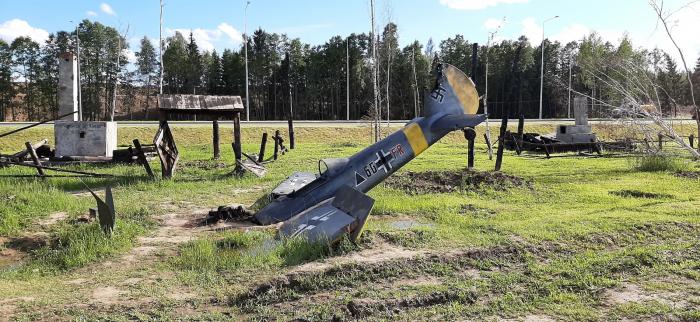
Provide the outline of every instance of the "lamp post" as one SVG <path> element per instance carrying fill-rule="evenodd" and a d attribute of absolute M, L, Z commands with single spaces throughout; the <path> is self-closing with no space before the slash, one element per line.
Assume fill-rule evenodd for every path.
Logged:
<path fill-rule="evenodd" d="M 247 1 L 246 3 L 244 15 L 244 47 L 245 55 L 244 53 L 245 59 L 245 76 L 246 98 L 246 121 L 250 122 L 250 114 L 249 91 L 249 83 L 248 60 L 248 54 L 247 45 L 248 41 L 247 26 L 247 11 L 250 1 Z"/>
<path fill-rule="evenodd" d="M 545 44 L 545 31 L 544 27 L 546 22 L 559 18 L 558 15 L 543 21 L 542 25 L 542 29 L 541 60 L 540 90 L 539 113 L 539 119 L 541 120 L 543 117 L 543 91 L 544 69 L 544 54 L 545 50 L 544 46 Z"/>

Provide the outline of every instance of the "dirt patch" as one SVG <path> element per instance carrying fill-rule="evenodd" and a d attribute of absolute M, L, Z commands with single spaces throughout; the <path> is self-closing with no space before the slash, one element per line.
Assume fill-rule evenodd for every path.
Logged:
<path fill-rule="evenodd" d="M 693 179 L 697 180 L 700 179 L 700 171 L 680 171 L 682 172 L 677 172 L 673 175 L 679 178 L 689 179 Z"/>
<path fill-rule="evenodd" d="M 443 291 L 409 297 L 401 299 L 390 299 L 382 300 L 364 299 L 352 300 L 347 304 L 347 308 L 351 315 L 356 318 L 363 318 L 379 314 L 387 316 L 399 313 L 404 310 L 412 308 L 425 307 L 455 302 L 465 304 L 471 304 L 475 303 L 477 298 L 475 294 L 466 294 L 462 292 L 453 291 Z"/>
<path fill-rule="evenodd" d="M 195 168 L 203 170 L 224 169 L 230 167 L 225 163 L 216 161 L 200 160 L 196 160 L 192 161 L 180 161 L 179 167 L 183 169 L 190 168 Z"/>
<path fill-rule="evenodd" d="M 420 276 L 416 278 L 404 279 L 396 281 L 391 285 L 394 287 L 417 287 L 435 285 L 439 285 L 443 283 L 439 278 L 432 276 Z"/>
<path fill-rule="evenodd" d="M 654 199 L 671 199 L 674 197 L 670 194 L 656 193 L 647 192 L 636 190 L 620 190 L 616 191 L 610 191 L 609 194 L 621 197 L 628 198 Z"/>
<path fill-rule="evenodd" d="M 406 259 L 426 254 L 426 251 L 411 250 L 398 246 L 387 244 L 377 245 L 369 249 L 366 249 L 343 256 L 331 258 L 322 261 L 306 263 L 295 268 L 292 272 L 316 272 L 325 270 L 335 266 L 345 265 L 355 263 L 374 264 L 391 260 Z"/>
<path fill-rule="evenodd" d="M 41 232 L 38 232 L 19 237 L 15 237 L 7 238 L 4 243 L 4 247 L 26 253 L 28 253 L 34 250 L 41 248 L 50 244 L 51 242 L 49 234 Z"/>
<path fill-rule="evenodd" d="M 284 276 L 267 281 L 229 299 L 229 304 L 240 307 L 244 312 L 252 312 L 263 306 L 297 302 L 300 298 L 323 292 L 338 290 L 348 291 L 348 289 L 374 287 L 401 280 L 423 278 L 430 276 L 437 278 L 447 275 L 455 275 L 474 267 L 476 261 L 497 261 L 517 263 L 523 262 L 523 253 L 514 247 L 493 247 L 495 248 L 466 250 L 419 255 L 408 258 L 400 258 L 375 262 L 352 261 L 346 264 L 337 264 L 322 270 L 296 270 Z M 409 308 L 415 305 L 431 305 L 426 303 L 440 304 L 452 301 L 456 298 L 460 301 L 470 301 L 470 291 L 462 289 L 458 291 L 453 290 L 387 302 L 383 301 L 375 303 L 356 303 L 358 317 L 380 311 L 384 308 Z M 365 255 L 360 252 L 357 257 Z"/>
<path fill-rule="evenodd" d="M 49 215 L 48 217 L 38 221 L 37 224 L 45 228 L 53 225 L 68 218 L 68 217 L 67 213 L 63 212 L 60 212 Z"/>
<path fill-rule="evenodd" d="M 109 286 L 107 287 L 99 287 L 92 291 L 91 301 L 103 304 L 116 304 L 120 302 L 121 296 L 124 292 L 114 287 Z"/>
<path fill-rule="evenodd" d="M 654 301 L 676 308 L 684 308 L 688 303 L 682 298 L 684 295 L 680 293 L 666 292 L 649 292 L 634 284 L 625 283 L 619 288 L 606 290 L 604 294 L 604 302 L 608 305 L 612 306 L 630 303 L 640 303 Z"/>
<path fill-rule="evenodd" d="M 471 190 L 481 191 L 491 189 L 498 191 L 505 191 L 514 188 L 527 187 L 531 188 L 531 183 L 520 177 L 510 175 L 500 172 L 483 172 L 465 170 L 461 171 L 448 171 L 436 172 L 432 171 L 422 172 L 413 172 L 409 171 L 389 177 L 386 181 L 386 186 L 401 190 L 411 194 L 446 193 Z"/>

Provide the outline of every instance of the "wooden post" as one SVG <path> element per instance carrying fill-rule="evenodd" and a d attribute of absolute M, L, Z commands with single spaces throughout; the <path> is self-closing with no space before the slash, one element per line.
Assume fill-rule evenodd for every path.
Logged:
<path fill-rule="evenodd" d="M 660 133 L 658 135 L 658 147 L 660 151 L 663 149 L 663 135 L 664 134 Z"/>
<path fill-rule="evenodd" d="M 483 136 L 484 136 L 485 142 L 487 145 L 487 149 L 488 151 L 492 150 L 492 146 L 489 138 L 487 134 L 485 132 Z M 489 154 L 489 160 L 491 160 L 491 154 Z"/>
<path fill-rule="evenodd" d="M 39 175 L 40 176 L 44 178 L 45 174 L 42 168 L 41 169 L 42 165 L 38 157 L 34 148 L 31 143 L 32 142 L 26 142 L 25 145 L 28 151 L 35 166 L 37 166 L 36 168 Z"/>
<path fill-rule="evenodd" d="M 221 156 L 220 151 L 220 141 L 219 128 L 219 124 L 218 120 L 215 119 L 212 124 L 213 126 L 213 149 L 214 159 L 220 159 Z"/>
<path fill-rule="evenodd" d="M 154 178 L 155 178 L 155 176 L 150 166 L 140 143 L 138 139 L 134 139 L 133 142 L 137 155 L 139 161 L 144 167 L 149 177 Z"/>
<path fill-rule="evenodd" d="M 279 149 L 280 146 L 279 145 L 280 131 L 276 129 L 274 139 L 275 144 L 274 149 L 273 159 L 276 160 L 278 159 Z"/>
<path fill-rule="evenodd" d="M 259 163 L 264 161 L 265 150 L 268 137 L 268 133 L 266 132 L 264 132 L 262 136 L 262 139 L 258 156 L 258 160 L 257 160 Z"/>
<path fill-rule="evenodd" d="M 689 143 L 691 148 L 694 148 L 694 140 L 695 142 L 694 138 L 695 138 L 693 134 L 690 134 L 689 137 Z"/>
<path fill-rule="evenodd" d="M 235 160 L 237 165 L 241 162 L 242 158 L 241 144 L 240 121 L 240 112 L 235 112 L 233 120 L 234 127 L 233 131 L 234 137 L 233 147 Z"/>
<path fill-rule="evenodd" d="M 522 151 L 520 144 L 522 141 L 518 139 L 518 136 L 511 134 L 512 140 L 513 138 L 515 148 L 517 155 L 521 155 Z"/>
<path fill-rule="evenodd" d="M 288 125 L 289 139 L 290 149 L 294 149 L 295 147 L 295 136 L 293 124 L 293 119 L 292 121 L 291 115 L 290 118 L 288 120 Z"/>
<path fill-rule="evenodd" d="M 522 114 L 520 114 L 518 122 L 517 135 L 517 139 L 519 140 L 523 140 L 524 130 L 524 115 Z"/>
<path fill-rule="evenodd" d="M 474 165 L 474 143 L 476 136 L 476 131 L 472 128 L 466 128 L 468 129 L 463 129 L 464 136 L 465 138 L 468 142 L 468 169 L 473 169 Z"/>
<path fill-rule="evenodd" d="M 508 119 L 507 113 L 504 113 L 500 129 L 499 139 L 499 144 L 497 152 L 497 155 L 495 167 L 495 171 L 500 171 L 501 169 L 504 149 L 505 141 L 505 135 L 507 127 Z"/>

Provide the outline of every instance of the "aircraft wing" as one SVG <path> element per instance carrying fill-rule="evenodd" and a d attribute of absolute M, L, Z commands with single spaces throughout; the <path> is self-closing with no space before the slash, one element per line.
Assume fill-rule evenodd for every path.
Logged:
<path fill-rule="evenodd" d="M 356 241 L 374 204 L 374 199 L 355 189 L 348 186 L 344 186 L 337 191 L 335 196 L 316 205 L 284 222 L 278 233 L 280 237 L 287 238 L 301 237 L 311 242 L 323 242 L 332 243 L 337 241 L 347 233 L 352 241 Z"/>

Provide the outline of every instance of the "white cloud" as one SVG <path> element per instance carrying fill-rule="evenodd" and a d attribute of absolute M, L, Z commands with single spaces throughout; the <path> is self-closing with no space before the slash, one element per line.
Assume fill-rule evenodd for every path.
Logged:
<path fill-rule="evenodd" d="M 218 27 L 218 31 L 219 30 L 229 37 L 230 41 L 236 43 L 242 43 L 243 41 L 243 36 L 241 32 L 229 24 L 224 22 L 225 23 L 221 23 Z"/>
<path fill-rule="evenodd" d="M 529 17 L 522 20 L 522 29 L 521 34 L 527 37 L 531 44 L 539 44 L 542 40 L 542 28 L 540 24 L 538 24 L 534 18 Z"/>
<path fill-rule="evenodd" d="M 137 59 L 136 55 L 134 51 L 130 49 L 124 49 L 124 54 L 125 54 L 127 58 L 129 63 L 136 63 Z"/>
<path fill-rule="evenodd" d="M 530 0 L 440 0 L 440 4 L 444 5 L 450 8 L 458 10 L 480 10 L 485 9 L 489 7 L 496 6 L 502 4 L 527 3 Z"/>
<path fill-rule="evenodd" d="M 502 27 L 502 24 L 504 24 L 503 20 L 501 19 L 490 18 L 485 21 L 483 25 L 487 30 L 494 30 L 500 28 L 498 27 Z"/>
<path fill-rule="evenodd" d="M 86 12 L 87 17 L 88 16 L 93 17 L 95 17 L 99 15 L 94 11 L 90 10 Z"/>
<path fill-rule="evenodd" d="M 46 39 L 48 39 L 49 34 L 46 30 L 30 26 L 28 22 L 20 19 L 13 19 L 3 22 L 0 26 L 0 38 L 8 42 L 8 43 L 21 36 L 25 36 L 29 37 L 40 44 L 43 44 Z"/>
<path fill-rule="evenodd" d="M 106 14 L 113 16 L 114 16 L 118 15 L 116 13 L 110 5 L 106 3 L 101 3 L 100 8 L 100 10 Z"/>
<path fill-rule="evenodd" d="M 218 43 L 223 40 L 227 39 L 229 44 L 241 44 L 243 41 L 242 33 L 229 24 L 224 22 L 218 25 L 216 29 L 205 29 L 201 28 L 191 29 L 168 29 L 166 30 L 169 35 L 175 34 L 175 32 L 179 32 L 187 38 L 191 32 L 200 50 L 205 51 L 212 51 L 216 48 L 215 43 Z"/>

